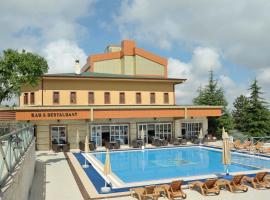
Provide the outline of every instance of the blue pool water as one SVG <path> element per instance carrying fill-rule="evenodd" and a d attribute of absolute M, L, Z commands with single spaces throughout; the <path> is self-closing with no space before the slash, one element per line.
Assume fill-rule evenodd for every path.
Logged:
<path fill-rule="evenodd" d="M 222 152 L 201 147 L 180 147 L 178 148 L 167 148 L 151 150 L 137 151 L 125 151 L 111 152 L 110 155 L 112 171 L 123 181 L 127 183 L 151 180 L 166 179 L 179 177 L 203 175 L 224 173 L 225 169 L 222 163 Z M 266 160 L 255 157 L 247 156 L 243 154 L 232 154 L 232 163 L 229 168 L 230 172 L 235 172 L 255 170 L 266 168 L 270 168 L 270 160 Z M 96 158 L 104 164 L 106 153 L 92 153 Z"/>

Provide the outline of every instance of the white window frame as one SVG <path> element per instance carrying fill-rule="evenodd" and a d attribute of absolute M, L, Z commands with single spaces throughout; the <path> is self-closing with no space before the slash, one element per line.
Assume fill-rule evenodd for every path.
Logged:
<path fill-rule="evenodd" d="M 59 144 L 60 139 L 64 139 L 65 142 L 67 142 L 67 127 L 63 125 L 52 125 L 54 126 L 50 126 L 51 136 L 51 142 L 53 142 L 53 136 L 54 138 L 53 133 L 53 128 L 57 128 L 58 129 L 57 132 L 57 143 Z M 64 128 L 65 130 L 65 135 L 64 137 L 60 135 L 60 128 Z"/>

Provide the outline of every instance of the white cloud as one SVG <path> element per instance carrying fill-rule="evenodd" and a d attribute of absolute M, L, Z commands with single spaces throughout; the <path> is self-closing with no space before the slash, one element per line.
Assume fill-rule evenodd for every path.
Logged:
<path fill-rule="evenodd" d="M 0 25 L 5 28 L 1 29 L 0 38 L 1 45 L 7 46 L 16 45 L 12 41 L 12 39 L 22 39 L 30 36 L 37 41 L 42 43 L 42 40 L 49 41 L 47 40 L 62 38 L 71 39 L 75 39 L 80 36 L 81 29 L 80 31 L 76 28 L 80 26 L 77 20 L 94 12 L 90 9 L 93 3 L 93 0 L 80 0 L 76 1 L 70 0 L 60 0 L 56 1 L 52 0 L 29 0 L 25 1 L 13 0 L 5 0 L 1 3 L 0 12 L 1 19 L 0 21 Z M 17 44 L 16 47 L 21 44 Z"/>
<path fill-rule="evenodd" d="M 179 0 L 162 1 L 150 0 L 132 0 L 130 1 L 123 1 L 119 12 L 115 19 L 116 24 L 117 24 L 122 35 L 132 35 L 136 39 L 153 44 L 164 49 L 168 49 L 173 45 L 180 44 L 184 47 L 188 47 L 196 45 L 216 47 L 220 49 L 224 52 L 224 57 L 235 63 L 255 68 L 261 67 L 268 67 L 270 62 L 269 52 L 270 50 L 270 39 L 269 35 L 270 29 L 270 1 L 266 0 L 261 0 L 257 1 L 251 0 L 222 0 L 218 1 L 208 0 L 201 1 Z"/>
<path fill-rule="evenodd" d="M 197 47 L 194 51 L 190 62 L 186 63 L 174 58 L 169 58 L 168 63 L 168 73 L 169 77 L 174 78 L 187 78 L 187 81 L 180 85 L 176 86 L 176 98 L 178 104 L 192 104 L 193 98 L 197 96 L 199 87 L 204 87 L 208 83 L 209 73 L 211 69 L 216 73 L 222 70 L 222 66 L 220 60 L 220 56 L 219 52 L 215 49 L 206 47 Z M 231 79 L 225 75 L 215 76 L 218 79 L 219 83 L 224 89 L 226 98 L 231 106 L 235 98 L 240 94 L 244 94 L 245 90 L 244 85 L 238 85 Z"/>
<path fill-rule="evenodd" d="M 84 65 L 86 57 L 84 52 L 78 45 L 78 41 L 82 39 L 86 33 L 86 27 L 80 25 L 79 20 L 95 13 L 93 9 L 95 0 L 43 0 L 2 0 L 0 4 L 0 25 L 1 29 L 0 34 L 0 51 L 7 48 L 24 49 L 41 54 L 43 56 L 48 60 L 49 68 L 50 66 L 49 72 L 53 73 L 62 72 L 73 72 L 74 60 L 75 58 L 79 58 Z M 9 103 L 16 101 L 16 99 L 12 99 Z"/>
<path fill-rule="evenodd" d="M 44 47 L 58 40 L 65 40 L 70 41 L 73 43 L 77 43 L 86 33 L 86 28 L 80 25 L 79 20 L 80 19 L 94 13 L 92 8 L 95 1 L 93 0 L 56 0 L 58 1 L 50 0 L 29 0 L 25 1 L 15 0 L 5 0 L 1 2 L 0 11 L 0 27 L 2 27 L 0 34 L 0 49 L 11 48 L 22 49 L 22 48 L 40 53 L 42 53 Z M 64 63 L 61 64 L 64 68 Z"/>
<path fill-rule="evenodd" d="M 270 58 L 269 54 L 270 50 L 270 39 L 269 35 L 270 29 L 270 1 L 266 0 L 261 0 L 257 1 L 251 0 L 222 0 L 218 1 L 206 0 L 202 1 L 178 0 L 163 1 L 147 0 L 130 0 L 122 2 L 121 7 L 114 19 L 122 36 L 128 36 L 132 35 L 134 39 L 156 46 L 163 49 L 178 48 L 179 46 L 189 52 L 197 46 L 210 47 L 210 52 L 205 48 L 202 50 L 198 48 L 193 53 L 192 60 L 188 63 L 184 63 L 179 60 L 169 59 L 169 65 L 174 64 L 171 74 L 174 74 L 176 66 L 187 70 L 182 71 L 178 69 L 177 73 L 185 75 L 187 74 L 188 82 L 179 87 L 177 95 L 179 102 L 185 102 L 190 103 L 191 97 L 199 85 L 204 85 L 204 79 L 210 67 L 216 71 L 223 70 L 223 74 L 218 75 L 220 82 L 224 87 L 225 92 L 230 102 L 241 93 L 245 94 L 250 84 L 250 80 L 244 81 L 241 85 L 237 84 L 227 76 L 225 72 L 229 70 L 233 73 L 233 70 L 221 66 L 221 59 L 243 67 L 242 70 L 246 67 L 249 72 L 254 73 L 254 77 L 248 77 L 248 79 L 257 77 L 265 93 L 266 100 L 269 101 L 270 97 L 270 90 L 269 86 L 270 74 L 269 68 Z"/>
<path fill-rule="evenodd" d="M 259 70 L 257 77 L 257 79 L 259 83 L 259 84 L 262 88 L 263 96 L 268 103 L 270 103 L 270 92 L 269 88 L 270 82 L 270 68 L 267 68 Z"/>
<path fill-rule="evenodd" d="M 192 59 L 192 65 L 196 67 L 196 71 L 203 71 L 208 70 L 209 72 L 209 69 L 216 70 L 220 69 L 221 65 L 220 60 L 220 54 L 215 49 L 211 48 L 207 48 L 197 47 L 194 51 L 194 53 Z"/>
<path fill-rule="evenodd" d="M 224 75 L 220 75 L 218 80 L 220 84 L 224 90 L 224 93 L 227 100 L 230 108 L 232 108 L 234 100 L 240 95 L 242 94 L 246 96 L 248 96 L 248 91 L 246 87 L 246 85 L 242 84 L 238 84 L 232 80 L 229 76 Z"/>
<path fill-rule="evenodd" d="M 85 62 L 87 57 L 83 50 L 77 46 L 78 45 L 74 42 L 66 40 L 58 40 L 50 43 L 45 47 L 42 53 L 43 53 L 48 62 L 49 67 L 50 65 L 49 73 L 57 73 L 74 72 L 75 68 L 74 67 L 75 63 L 74 60 L 79 59 L 81 64 Z"/>

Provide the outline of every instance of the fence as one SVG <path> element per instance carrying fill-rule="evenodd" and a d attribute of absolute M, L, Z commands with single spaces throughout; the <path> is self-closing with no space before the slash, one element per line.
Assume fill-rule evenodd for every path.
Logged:
<path fill-rule="evenodd" d="M 2 185 L 4 181 L 11 175 L 19 161 L 26 151 L 33 140 L 34 138 L 34 128 L 31 124 L 8 134 L 4 135 L 0 137 L 0 188 Z"/>
<path fill-rule="evenodd" d="M 267 136 L 263 137 L 251 137 L 252 144 L 255 144 L 259 142 L 268 143 L 270 143 L 270 136 Z"/>

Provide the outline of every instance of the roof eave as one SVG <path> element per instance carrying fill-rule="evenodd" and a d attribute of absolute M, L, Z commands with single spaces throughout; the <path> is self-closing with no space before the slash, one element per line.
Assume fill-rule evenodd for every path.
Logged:
<path fill-rule="evenodd" d="M 96 76 L 98 77 L 90 76 L 86 76 L 76 75 L 72 76 L 56 75 L 43 75 L 42 78 L 47 79 L 54 79 L 58 78 L 69 79 L 99 79 L 116 80 L 130 80 L 134 81 L 138 80 L 149 81 L 161 81 L 170 82 L 174 82 L 179 84 L 184 82 L 188 79 L 184 79 L 168 78 L 164 78 L 146 77 L 114 77 Z"/>

